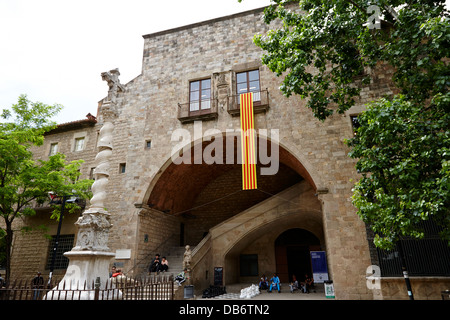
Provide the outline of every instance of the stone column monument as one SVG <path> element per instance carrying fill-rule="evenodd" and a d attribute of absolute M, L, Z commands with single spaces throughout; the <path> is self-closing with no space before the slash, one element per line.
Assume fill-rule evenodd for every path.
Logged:
<path fill-rule="evenodd" d="M 114 120 L 117 116 L 116 105 L 116 98 L 118 93 L 125 90 L 118 80 L 119 72 L 117 68 L 109 72 L 105 72 L 101 74 L 103 80 L 108 82 L 109 89 L 107 98 L 102 102 L 100 112 L 103 118 L 103 125 L 100 131 L 97 147 L 98 151 L 96 158 L 96 167 L 94 171 L 95 181 L 92 186 L 93 196 L 90 201 L 90 206 L 75 223 L 78 227 L 77 242 L 70 252 L 63 253 L 69 260 L 69 265 L 63 279 L 56 288 L 60 289 L 64 286 L 74 288 L 83 288 L 86 282 L 86 289 L 94 289 L 92 285 L 100 279 L 100 288 L 104 287 L 109 279 L 109 265 L 111 260 L 115 255 L 108 247 L 109 230 L 112 226 L 110 222 L 110 215 L 105 208 L 106 190 L 110 173 L 109 159 L 112 153 L 113 147 L 112 143 L 114 127 Z M 84 291 L 80 293 L 74 292 L 74 299 L 93 300 L 93 291 Z M 119 298 L 121 293 L 115 292 L 114 297 Z M 51 299 L 51 291 L 47 296 Z"/>

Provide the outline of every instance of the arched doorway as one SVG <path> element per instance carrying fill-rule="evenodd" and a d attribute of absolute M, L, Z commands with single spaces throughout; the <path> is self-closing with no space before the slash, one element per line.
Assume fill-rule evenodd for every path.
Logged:
<path fill-rule="evenodd" d="M 242 166 L 238 163 L 227 163 L 225 155 L 223 163 L 203 163 L 170 161 L 163 165 L 150 185 L 145 198 L 148 215 L 140 214 L 140 234 L 155 234 L 154 238 L 138 247 L 143 256 L 147 252 L 151 252 L 152 245 L 156 247 L 162 240 L 166 246 L 169 241 L 155 237 L 164 232 L 168 234 L 179 232 L 177 241 L 179 245 L 188 244 L 192 248 L 199 245 L 214 248 L 201 256 L 201 262 L 196 262 L 197 285 L 207 285 L 216 267 L 224 267 L 224 282 L 232 283 L 258 280 L 258 276 L 242 274 L 240 264 L 242 256 L 257 257 L 258 273 L 270 274 L 276 270 L 273 248 L 274 242 L 281 232 L 294 227 L 304 228 L 312 231 L 323 241 L 321 205 L 315 194 L 316 188 L 310 175 L 296 157 L 281 145 L 276 146 L 279 150 L 279 169 L 274 175 L 262 175 L 260 168 L 268 164 L 257 163 L 258 188 L 254 190 L 242 190 Z M 192 145 L 190 156 L 194 156 L 196 146 L 200 151 L 208 150 L 209 142 L 204 142 Z M 235 137 L 227 137 L 223 140 L 224 146 L 232 145 L 237 156 L 236 143 L 227 143 L 230 138 L 236 142 Z M 158 219 L 158 231 L 154 226 L 153 215 Z M 266 139 L 260 138 L 257 142 L 270 145 Z M 197 247 L 195 252 L 200 252 L 202 247 Z"/>
<path fill-rule="evenodd" d="M 262 168 L 270 166 L 270 165 L 257 162 L 257 170 L 258 188 L 254 190 L 242 190 L 242 166 L 237 162 L 238 152 L 237 136 L 229 135 L 223 135 L 223 150 L 228 150 L 230 144 L 234 161 L 229 161 L 227 152 L 222 152 L 223 162 L 210 164 L 203 162 L 197 164 L 194 158 L 197 147 L 201 155 L 212 143 L 208 141 L 199 141 L 193 142 L 189 154 L 192 160 L 179 163 L 171 158 L 169 162 L 163 166 L 150 185 L 146 199 L 146 205 L 154 210 L 162 212 L 168 216 L 179 219 L 179 226 L 172 227 L 180 230 L 179 243 L 194 246 L 199 243 L 212 227 L 290 187 L 299 182 L 305 180 L 315 189 L 312 179 L 301 163 L 287 150 L 280 145 L 273 144 L 266 137 L 257 137 L 258 150 L 268 148 L 271 155 L 271 148 L 276 146 L 278 150 L 278 169 L 274 175 L 262 175 Z"/>
<path fill-rule="evenodd" d="M 305 274 L 312 275 L 310 252 L 313 251 L 320 250 L 320 241 L 314 234 L 304 229 L 296 228 L 294 229 L 290 229 L 279 235 L 275 242 L 275 249 L 276 269 L 281 282 L 289 282 L 292 280 L 292 276 L 295 275 L 298 280 L 303 279 Z"/>

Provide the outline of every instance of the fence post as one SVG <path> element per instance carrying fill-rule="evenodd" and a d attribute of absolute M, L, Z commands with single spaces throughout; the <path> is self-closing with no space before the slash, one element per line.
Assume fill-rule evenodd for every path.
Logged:
<path fill-rule="evenodd" d="M 95 287 L 94 296 L 94 300 L 99 300 L 99 296 L 100 284 L 100 277 L 97 277 L 95 281 Z"/>
<path fill-rule="evenodd" d="M 169 278 L 171 289 L 171 300 L 174 300 L 174 282 L 172 276 L 169 277 Z"/>

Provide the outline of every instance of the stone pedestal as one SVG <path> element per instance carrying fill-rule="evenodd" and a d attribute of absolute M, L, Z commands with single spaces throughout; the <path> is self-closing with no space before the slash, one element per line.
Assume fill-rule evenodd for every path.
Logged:
<path fill-rule="evenodd" d="M 68 269 L 64 278 L 63 281 L 69 281 L 74 285 L 73 281 L 80 281 L 83 285 L 85 281 L 90 287 L 100 277 L 100 288 L 104 288 L 109 278 L 109 267 L 111 259 L 114 258 L 115 254 L 111 252 L 81 251 L 71 251 L 64 254 L 70 260 Z"/>
<path fill-rule="evenodd" d="M 48 293 L 46 299 L 60 299 L 61 296 L 69 300 L 94 300 L 95 293 L 94 290 L 97 285 L 100 290 L 106 289 L 106 285 L 109 280 L 109 269 L 110 261 L 114 258 L 115 253 L 109 251 L 107 246 L 108 232 L 111 226 L 109 221 L 110 215 L 105 211 L 99 210 L 95 210 L 91 208 L 83 213 L 76 223 L 79 228 L 76 246 L 70 251 L 63 254 L 69 259 L 69 265 L 65 275 L 61 282 L 53 290 L 53 292 Z M 112 283 L 108 283 L 109 292 L 103 292 L 98 299 L 120 299 L 122 293 L 118 290 L 111 287 Z M 64 291 L 60 293 L 57 291 L 70 289 L 74 291 Z"/>
<path fill-rule="evenodd" d="M 95 287 L 97 283 L 100 290 L 104 289 L 109 279 L 109 274 L 108 270 L 111 259 L 116 255 L 110 252 L 90 251 L 69 251 L 64 254 L 70 261 L 65 275 L 61 282 L 51 291 L 47 295 L 44 299 L 53 300 L 67 299 L 68 300 L 95 300 Z M 108 291 L 99 295 L 100 300 L 122 299 L 122 291 L 113 288 L 108 283 Z"/>

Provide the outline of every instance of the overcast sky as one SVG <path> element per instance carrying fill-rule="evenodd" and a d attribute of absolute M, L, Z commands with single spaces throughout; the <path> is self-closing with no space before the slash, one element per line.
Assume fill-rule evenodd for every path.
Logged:
<path fill-rule="evenodd" d="M 109 0 L 0 0 L 0 109 L 7 108 L 16 103 L 20 94 L 26 94 L 31 101 L 38 101 L 48 104 L 60 103 L 65 107 L 55 119 L 58 124 L 83 119 L 89 113 L 96 115 L 98 101 L 107 95 L 107 83 L 101 80 L 100 73 L 119 67 L 121 84 L 125 84 L 140 74 L 142 65 L 143 35 L 265 6 L 270 4 L 270 0 L 244 0 L 242 4 L 235 0 L 131 0 L 125 1 Z"/>
<path fill-rule="evenodd" d="M 107 83 L 101 80 L 101 73 L 118 67 L 121 73 L 120 82 L 125 84 L 140 74 L 142 65 L 143 35 L 265 6 L 270 4 L 270 0 L 244 0 L 242 4 L 235 0 L 126 0 L 0 0 L 0 109 L 9 107 L 16 102 L 20 94 L 27 94 L 30 101 L 38 101 L 48 104 L 60 103 L 64 106 L 63 111 L 55 118 L 55 122 L 62 123 L 84 119 L 87 113 L 97 114 L 97 102 L 107 95 Z"/>

